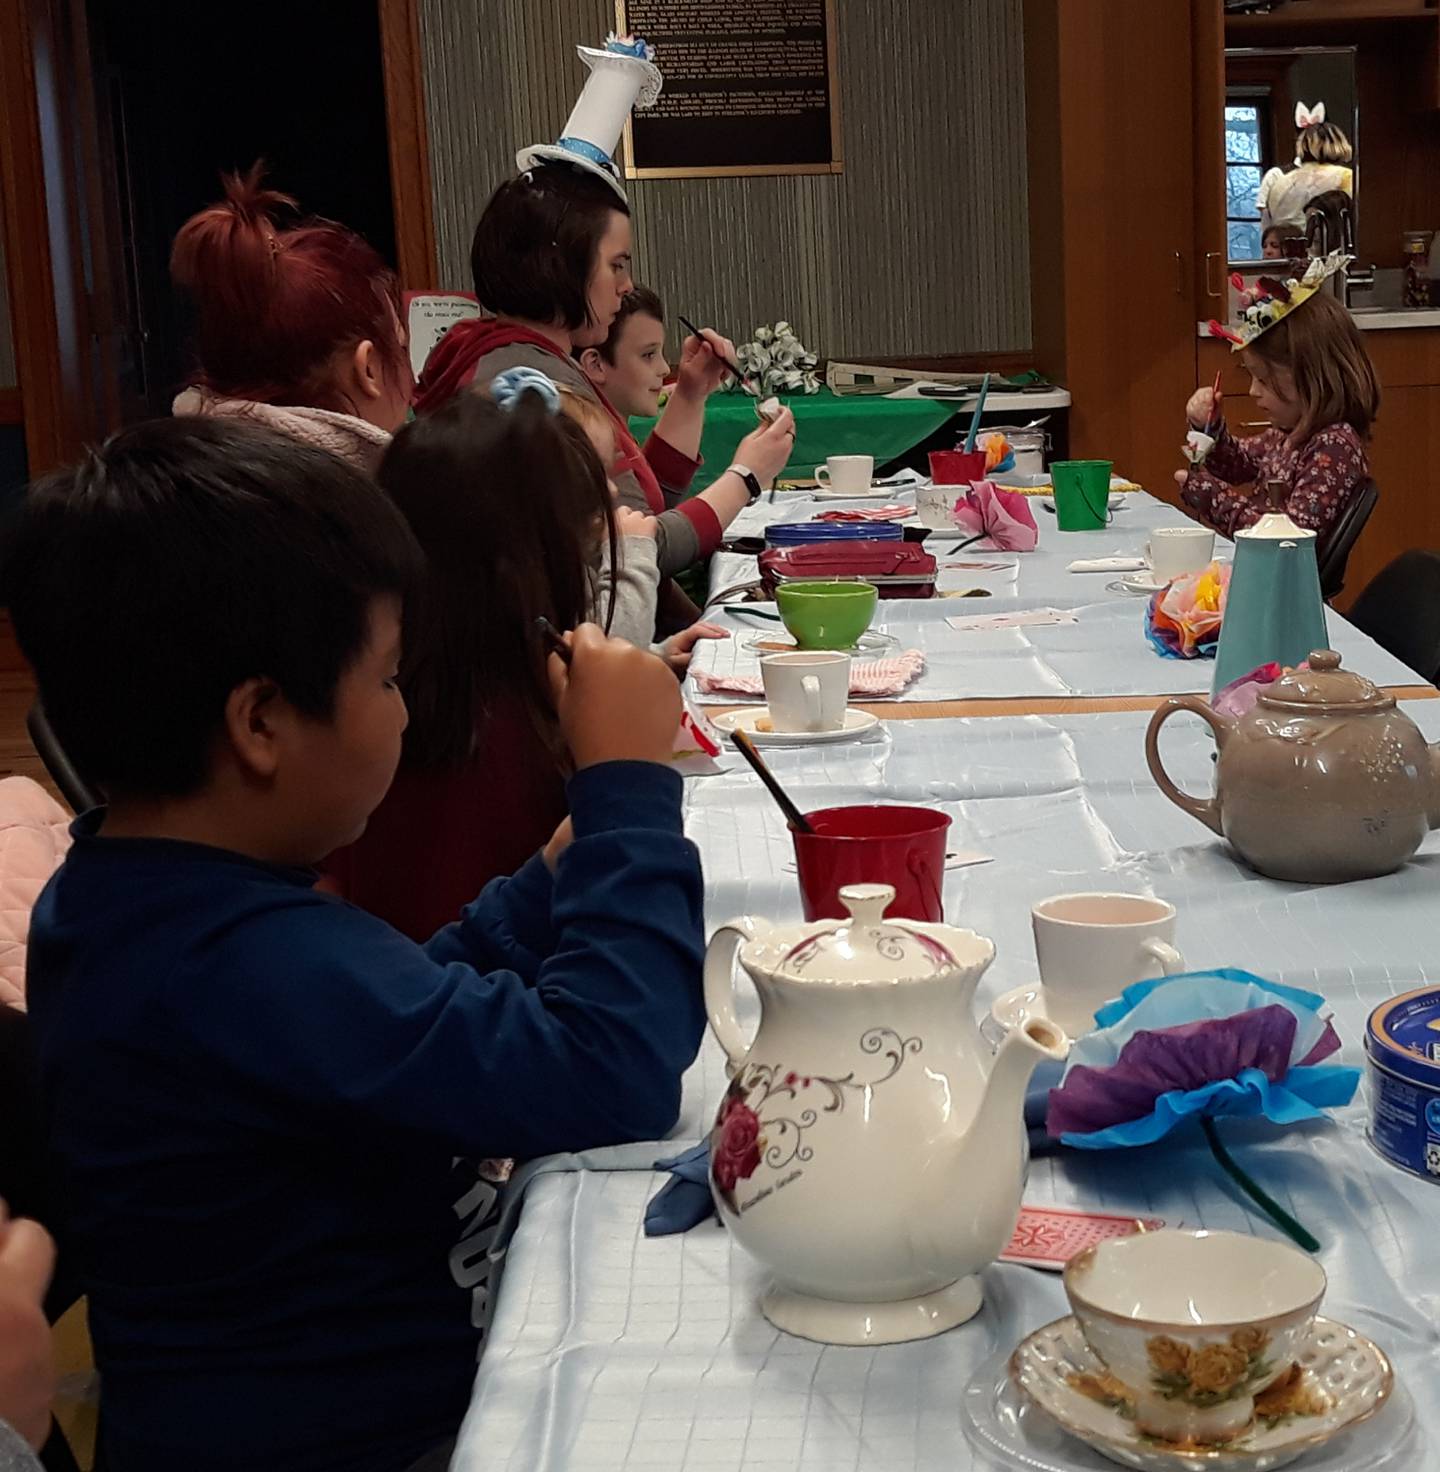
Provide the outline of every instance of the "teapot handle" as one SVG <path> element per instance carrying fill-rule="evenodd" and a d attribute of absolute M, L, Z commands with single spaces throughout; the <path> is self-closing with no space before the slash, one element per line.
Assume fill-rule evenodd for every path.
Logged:
<path fill-rule="evenodd" d="M 1224 836 L 1217 799 L 1199 799 L 1181 791 L 1170 778 L 1161 761 L 1158 743 L 1159 732 L 1165 721 L 1180 711 L 1188 711 L 1199 716 L 1210 725 L 1215 734 L 1217 746 L 1222 749 L 1230 733 L 1230 726 L 1203 700 L 1192 695 L 1168 698 L 1153 714 L 1147 729 L 1145 746 L 1147 763 L 1152 776 L 1161 790 L 1171 801 L 1219 835 Z"/>
<path fill-rule="evenodd" d="M 771 928 L 767 921 L 747 916 L 735 919 L 719 927 L 711 937 L 705 956 L 703 982 L 705 1003 L 711 1029 L 727 1056 L 730 1072 L 739 1067 L 748 1053 L 750 1046 L 740 1029 L 735 1013 L 734 962 L 741 945 L 757 938 Z"/>

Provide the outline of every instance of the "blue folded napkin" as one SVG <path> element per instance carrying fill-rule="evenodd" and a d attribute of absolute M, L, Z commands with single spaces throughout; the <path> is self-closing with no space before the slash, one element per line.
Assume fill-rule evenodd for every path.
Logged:
<path fill-rule="evenodd" d="M 709 1186 L 709 1144 L 706 1140 L 677 1156 L 656 1161 L 653 1168 L 671 1172 L 671 1177 L 649 1202 L 644 1219 L 644 1232 L 648 1237 L 687 1231 L 714 1216 L 714 1205 Z M 1048 1060 L 1035 1069 L 1026 1095 L 1024 1116 L 1032 1156 L 1054 1153 L 1059 1143 L 1046 1133 L 1045 1122 L 1049 1090 L 1059 1084 L 1065 1064 Z"/>

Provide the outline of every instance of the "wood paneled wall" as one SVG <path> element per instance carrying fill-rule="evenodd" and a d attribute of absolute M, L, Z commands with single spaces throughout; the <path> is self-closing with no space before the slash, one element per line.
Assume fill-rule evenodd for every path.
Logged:
<path fill-rule="evenodd" d="M 841 175 L 631 181 L 628 187 L 635 218 L 637 278 L 659 290 L 669 307 L 744 338 L 756 324 L 788 317 L 808 346 L 831 357 L 930 355 L 1026 348 L 1031 342 L 1021 0 L 836 0 L 844 171 Z M 441 286 L 469 287 L 468 242 L 480 208 L 523 144 L 556 137 L 585 78 L 573 47 L 613 28 L 613 4 L 594 0 L 422 0 L 421 22 Z"/>

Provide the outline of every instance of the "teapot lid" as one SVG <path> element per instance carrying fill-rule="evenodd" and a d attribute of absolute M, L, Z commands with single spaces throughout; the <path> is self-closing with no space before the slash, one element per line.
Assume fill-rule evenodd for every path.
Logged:
<path fill-rule="evenodd" d="M 839 896 L 851 919 L 807 936 L 791 948 L 775 968 L 775 975 L 825 982 L 863 982 L 921 980 L 952 972 L 959 964 L 955 956 L 935 938 L 919 929 L 883 920 L 884 912 L 895 897 L 894 887 L 884 884 L 857 884 L 840 887 Z"/>
<path fill-rule="evenodd" d="M 1234 536 L 1248 540 L 1285 540 L 1289 541 L 1314 539 L 1317 535 L 1313 530 L 1300 527 L 1289 515 L 1286 509 L 1288 487 L 1284 481 L 1272 479 L 1266 483 L 1266 494 L 1270 510 L 1250 527 L 1236 532 Z"/>
<path fill-rule="evenodd" d="M 1310 654 L 1307 668 L 1289 671 L 1264 689 L 1259 695 L 1257 703 L 1271 709 L 1347 713 L 1356 713 L 1394 708 L 1396 700 L 1360 674 L 1340 669 L 1341 656 L 1333 650 L 1322 650 Z"/>

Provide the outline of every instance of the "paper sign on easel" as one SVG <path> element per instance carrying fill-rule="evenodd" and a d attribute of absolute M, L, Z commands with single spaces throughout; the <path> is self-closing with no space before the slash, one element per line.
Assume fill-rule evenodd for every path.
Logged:
<path fill-rule="evenodd" d="M 405 298 L 411 365 L 417 380 L 430 353 L 449 329 L 458 322 L 473 319 L 483 315 L 475 295 L 467 292 L 439 293 L 406 292 Z"/>

